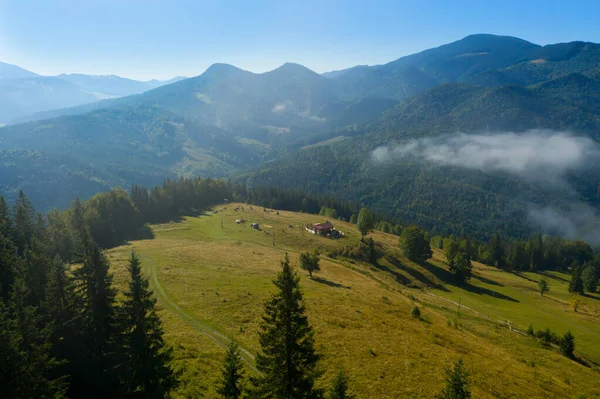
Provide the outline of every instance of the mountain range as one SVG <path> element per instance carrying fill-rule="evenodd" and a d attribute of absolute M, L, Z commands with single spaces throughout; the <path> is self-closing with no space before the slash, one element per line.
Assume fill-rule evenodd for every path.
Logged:
<path fill-rule="evenodd" d="M 528 138 L 532 129 L 555 130 L 535 136 L 544 144 L 563 134 L 571 141 L 585 140 L 595 146 L 600 128 L 600 44 L 577 42 L 541 46 L 513 37 L 474 34 L 456 42 L 397 59 L 385 65 L 362 66 L 321 74 L 291 62 L 267 73 L 257 74 L 224 64 L 214 64 L 201 75 L 151 88 L 153 83 L 130 81 L 122 78 L 73 75 L 45 78 L 11 66 L 0 64 L 0 101 L 16 102 L 2 87 L 5 81 L 14 91 L 29 89 L 42 93 L 46 84 L 80 104 L 72 108 L 57 96 L 52 99 L 64 109 L 44 109 L 32 99 L 44 96 L 23 97 L 7 119 L 26 122 L 1 128 L 0 189 L 11 196 L 19 187 L 26 187 L 39 207 L 64 206 L 76 196 L 88 197 L 102 188 L 135 183 L 154 184 L 166 177 L 197 175 L 219 177 L 228 176 L 254 186 L 267 185 L 296 188 L 370 206 L 405 223 L 417 222 L 431 229 L 486 235 L 495 232 L 522 237 L 538 227 L 525 221 L 532 208 L 550 206 L 567 211 L 573 203 L 592 208 L 597 206 L 600 176 L 593 157 L 563 172 L 570 185 L 548 184 L 497 168 L 466 168 L 455 162 L 443 164 L 414 155 L 393 157 L 393 162 L 373 164 L 373 155 L 380 147 L 393 148 L 411 141 L 419 145 L 460 132 L 488 136 L 509 132 Z M 60 197 L 48 195 L 39 185 L 59 187 Z M 100 92 L 105 100 L 94 102 L 91 98 Z"/>
<path fill-rule="evenodd" d="M 9 124 L 18 122 L 30 114 L 75 106 L 95 102 L 102 99 L 112 98 L 137 94 L 167 84 L 175 82 L 184 78 L 178 77 L 165 81 L 159 81 L 155 80 L 143 82 L 112 75 L 99 76 L 95 75 L 73 74 L 62 74 L 58 76 L 42 76 L 17 66 L 0 62 L 0 124 Z"/>

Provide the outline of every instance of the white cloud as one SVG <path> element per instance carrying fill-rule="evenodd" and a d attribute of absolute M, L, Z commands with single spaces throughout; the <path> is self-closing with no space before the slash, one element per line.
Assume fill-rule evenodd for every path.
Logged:
<path fill-rule="evenodd" d="M 280 113 L 285 111 L 286 109 L 286 104 L 284 103 L 278 103 L 274 105 L 271 111 L 275 113 Z"/>
<path fill-rule="evenodd" d="M 559 181 L 567 171 L 579 168 L 592 158 L 600 154 L 600 146 L 589 138 L 574 136 L 566 132 L 560 132 L 545 130 L 532 130 L 521 134 L 506 132 L 488 135 L 478 134 L 458 134 L 413 140 L 400 145 L 379 147 L 372 152 L 372 159 L 377 163 L 387 162 L 404 157 L 414 157 L 438 164 L 488 171 L 501 171 L 536 180 Z"/>

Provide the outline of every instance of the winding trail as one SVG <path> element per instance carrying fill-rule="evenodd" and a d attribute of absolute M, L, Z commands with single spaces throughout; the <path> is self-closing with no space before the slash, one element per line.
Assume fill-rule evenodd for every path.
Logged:
<path fill-rule="evenodd" d="M 147 261 L 147 266 L 150 279 L 150 285 L 159 303 L 165 308 L 183 320 L 197 331 L 211 339 L 223 348 L 227 348 L 231 340 L 214 328 L 202 321 L 196 318 L 176 304 L 167 294 L 158 277 L 158 266 L 154 260 L 146 256 L 142 256 L 142 259 Z M 248 349 L 239 346 L 240 354 L 243 362 L 251 369 L 258 374 L 255 364 L 255 357 Z"/>

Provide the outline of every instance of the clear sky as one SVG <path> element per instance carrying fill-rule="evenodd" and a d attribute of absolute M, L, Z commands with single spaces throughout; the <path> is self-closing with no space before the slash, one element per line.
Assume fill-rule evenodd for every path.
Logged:
<path fill-rule="evenodd" d="M 472 33 L 488 33 L 515 36 L 540 44 L 579 40 L 600 42 L 600 0 L 543 1 L 527 0 L 409 0 L 329 1 L 325 0 L 76 0 L 0 0 L 0 60 L 46 75 L 63 73 L 114 74 L 137 79 L 168 78 L 177 75 L 196 76 L 215 62 L 229 63 L 254 72 L 262 72 L 273 69 L 287 61 L 300 63 L 318 72 L 340 69 L 360 64 L 381 64 L 405 55 L 457 40 Z"/>

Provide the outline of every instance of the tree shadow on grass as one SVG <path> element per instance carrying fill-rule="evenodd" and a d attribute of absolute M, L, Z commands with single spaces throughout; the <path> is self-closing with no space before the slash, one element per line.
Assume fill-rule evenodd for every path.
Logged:
<path fill-rule="evenodd" d="M 433 281 L 422 273 L 414 268 L 408 267 L 395 257 L 390 256 L 386 256 L 386 260 L 398 268 L 408 273 L 414 278 L 429 287 L 434 287 L 443 291 L 448 292 L 448 289 L 441 284 L 437 283 Z M 439 277 L 435 273 L 431 273 L 437 276 L 439 280 Z M 445 280 L 440 279 L 441 281 Z"/>
<path fill-rule="evenodd" d="M 520 273 L 521 272 L 515 271 L 513 274 L 516 276 L 526 280 L 530 282 L 538 284 L 536 283 L 538 282 L 525 276 Z"/>
<path fill-rule="evenodd" d="M 583 297 L 595 300 L 600 300 L 600 298 L 596 292 L 596 295 L 590 295 L 590 293 L 586 293 L 588 292 L 581 294 Z"/>
<path fill-rule="evenodd" d="M 328 286 L 338 288 L 351 289 L 351 287 L 350 286 L 346 286 L 342 284 L 331 281 L 324 278 L 314 276 L 311 280 Z"/>
<path fill-rule="evenodd" d="M 497 286 L 504 287 L 504 285 L 500 283 L 495 281 L 481 276 L 476 274 L 473 274 L 473 278 L 474 278 L 484 283 L 491 285 Z"/>
<path fill-rule="evenodd" d="M 549 278 L 552 279 L 568 283 L 570 282 L 568 280 L 558 276 L 556 276 L 546 272 L 540 272 L 539 274 L 541 275 Z"/>
<path fill-rule="evenodd" d="M 469 284 L 465 284 L 460 286 L 469 291 L 481 295 L 487 295 L 496 298 L 518 303 L 520 302 L 518 300 L 511 297 L 489 289 L 482 287 Z"/>
<path fill-rule="evenodd" d="M 395 277 L 395 278 L 400 284 L 407 285 L 411 283 L 410 279 L 409 279 L 405 276 L 404 275 L 397 272 L 384 265 L 377 264 L 373 266 L 385 272 L 389 273 Z"/>
<path fill-rule="evenodd" d="M 462 288 L 470 292 L 475 293 L 481 295 L 486 295 L 497 298 L 513 302 L 519 302 L 519 301 L 511 297 L 486 288 L 472 285 L 467 283 L 462 285 L 451 272 L 443 268 L 438 267 L 431 264 L 427 262 L 421 262 L 420 265 L 427 270 L 438 277 L 440 280 Z M 473 276 L 476 278 L 479 276 Z"/>

